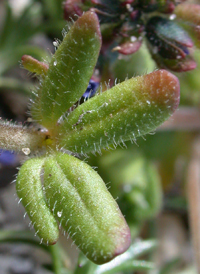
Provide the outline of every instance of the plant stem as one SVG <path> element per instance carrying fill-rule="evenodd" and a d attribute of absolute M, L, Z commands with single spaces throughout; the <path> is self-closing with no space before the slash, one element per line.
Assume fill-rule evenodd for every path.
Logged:
<path fill-rule="evenodd" d="M 58 244 L 50 246 L 49 245 L 49 249 L 51 253 L 52 259 L 53 269 L 55 274 L 61 274 L 62 272 L 62 263 L 61 259 L 60 248 Z"/>
<path fill-rule="evenodd" d="M 23 125 L 16 125 L 6 121 L 5 121 L 0 120 L 0 148 L 2 148 L 8 150 L 19 152 L 23 151 L 25 155 L 29 155 L 32 151 L 36 152 L 37 150 L 42 148 L 44 140 L 45 140 L 46 136 L 45 132 L 39 131 L 39 130 L 32 127 L 32 128 L 23 127 Z"/>

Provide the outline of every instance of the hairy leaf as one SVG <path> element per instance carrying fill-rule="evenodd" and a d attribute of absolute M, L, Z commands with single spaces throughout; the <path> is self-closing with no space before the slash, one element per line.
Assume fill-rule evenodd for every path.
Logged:
<path fill-rule="evenodd" d="M 60 153 L 46 160 L 44 166 L 44 184 L 47 201 L 54 215 L 59 221 L 64 230 L 66 230 L 75 243 L 84 253 L 89 259 L 98 264 L 101 264 L 111 260 L 116 256 L 126 251 L 130 244 L 130 231 L 123 216 L 120 211 L 117 204 L 107 189 L 104 183 L 98 174 L 92 168 L 82 161 L 70 155 Z"/>
<path fill-rule="evenodd" d="M 31 159 L 25 162 L 22 166 L 18 174 L 16 183 L 16 187 L 17 193 L 20 199 L 28 214 L 32 224 L 33 225 L 37 235 L 41 238 L 41 242 L 52 245 L 56 243 L 59 236 L 59 232 L 57 223 L 53 215 L 47 205 L 45 199 L 43 192 L 42 185 L 40 177 L 42 166 L 44 161 L 43 159 L 35 158 L 36 159 Z"/>
<path fill-rule="evenodd" d="M 51 60 L 48 71 L 44 80 L 42 81 L 38 91 L 37 98 L 35 102 L 32 106 L 31 112 L 34 119 L 47 128 L 52 129 L 60 117 L 82 96 L 86 89 L 93 72 L 98 56 L 101 44 L 101 36 L 99 26 L 98 19 L 95 13 L 89 11 L 77 20 L 65 36 L 63 41 L 58 48 Z"/>
<path fill-rule="evenodd" d="M 132 139 L 135 140 L 137 136 L 141 136 L 155 129 L 167 119 L 175 110 L 178 106 L 179 102 L 179 95 L 180 89 L 178 79 L 172 74 L 164 70 L 160 70 L 147 75 L 134 78 L 123 82 L 117 85 L 98 96 L 94 97 L 78 107 L 67 117 L 60 126 L 60 131 L 57 137 L 61 147 L 80 153 L 85 153 L 93 151 L 98 151 L 102 148 L 107 147 L 111 144 L 118 144 L 121 142 Z"/>

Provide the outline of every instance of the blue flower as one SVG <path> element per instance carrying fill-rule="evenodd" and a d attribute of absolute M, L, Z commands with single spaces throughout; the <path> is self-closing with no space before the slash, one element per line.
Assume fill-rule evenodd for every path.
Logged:
<path fill-rule="evenodd" d="M 17 159 L 16 154 L 7 150 L 0 149 L 0 164 L 4 166 L 6 166 L 15 165 L 17 161 Z"/>
<path fill-rule="evenodd" d="M 83 97 L 84 100 L 86 100 L 94 96 L 99 86 L 99 83 L 91 79 L 89 82 L 88 86 L 85 92 L 82 97 Z"/>

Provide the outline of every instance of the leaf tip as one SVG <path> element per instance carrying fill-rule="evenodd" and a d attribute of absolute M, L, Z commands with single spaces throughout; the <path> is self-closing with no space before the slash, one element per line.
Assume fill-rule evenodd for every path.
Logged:
<path fill-rule="evenodd" d="M 158 70 L 151 73 L 149 74 L 144 77 L 144 84 L 150 95 L 153 102 L 155 102 L 161 107 L 167 108 L 171 114 L 177 109 L 179 104 L 180 98 L 180 86 L 178 78 L 170 72 L 166 70 Z"/>
<path fill-rule="evenodd" d="M 101 43 L 101 35 L 100 26 L 99 22 L 98 17 L 95 12 L 91 11 L 89 11 L 85 12 L 81 17 L 80 16 L 76 23 L 80 26 L 83 26 L 83 24 L 86 28 L 96 32 L 97 38 L 98 36 Z"/>
<path fill-rule="evenodd" d="M 48 64 L 46 64 L 43 62 L 41 62 L 29 55 L 24 55 L 21 57 L 21 61 L 24 68 L 29 71 L 33 73 L 35 73 L 39 75 L 46 75 L 48 68 Z"/>
<path fill-rule="evenodd" d="M 114 252 L 114 256 L 112 257 L 115 257 L 122 254 L 130 247 L 131 243 L 131 235 L 130 230 L 127 224 L 120 232 L 117 240 L 117 244 Z"/>

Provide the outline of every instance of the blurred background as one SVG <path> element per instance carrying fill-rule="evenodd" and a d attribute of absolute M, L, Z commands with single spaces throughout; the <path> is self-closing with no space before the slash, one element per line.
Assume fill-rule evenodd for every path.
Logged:
<path fill-rule="evenodd" d="M 86 160 L 90 165 L 95 167 L 119 205 L 131 229 L 133 243 L 139 243 L 146 240 L 156 239 L 156 245 L 141 259 L 148 259 L 157 266 L 150 270 L 119 271 L 115 273 L 184 274 L 197 274 L 200 261 L 200 108 L 200 50 L 195 50 L 193 54 L 197 65 L 197 69 L 176 74 L 180 80 L 181 90 L 181 101 L 179 109 L 170 119 L 154 132 L 142 138 L 138 138 L 135 144 L 126 142 L 125 147 L 121 147 L 108 151 L 102 151 L 102 155 L 92 155 Z M 28 108 L 33 87 L 39 81 L 20 66 L 21 55 L 28 54 L 42 61 L 48 61 L 55 50 L 53 43 L 56 39 L 62 40 L 62 30 L 67 23 L 64 19 L 63 0 L 14 0 L 6 1 L 0 0 L 0 115 L 2 119 L 28 125 L 29 121 Z M 40 274 L 51 273 L 51 256 L 40 248 L 24 243 L 15 243 L 13 237 L 9 238 L 5 232 L 20 231 L 29 231 L 28 225 L 29 221 L 21 204 L 19 204 L 16 196 L 14 180 L 20 163 L 24 159 L 24 155 L 16 155 L 11 152 L 1 150 L 0 155 L 0 274 Z M 115 79 L 119 82 L 127 78 L 152 72 L 158 67 L 151 57 L 145 43 L 140 48 L 136 53 L 127 56 L 110 51 L 109 56 L 103 57 L 104 66 L 101 72 L 101 81 L 104 89 L 110 80 Z M 64 235 L 60 241 L 66 254 L 65 261 L 68 268 L 73 269 L 77 261 L 78 251 Z M 200 1 L 186 1 L 191 2 L 200 4 Z"/>

